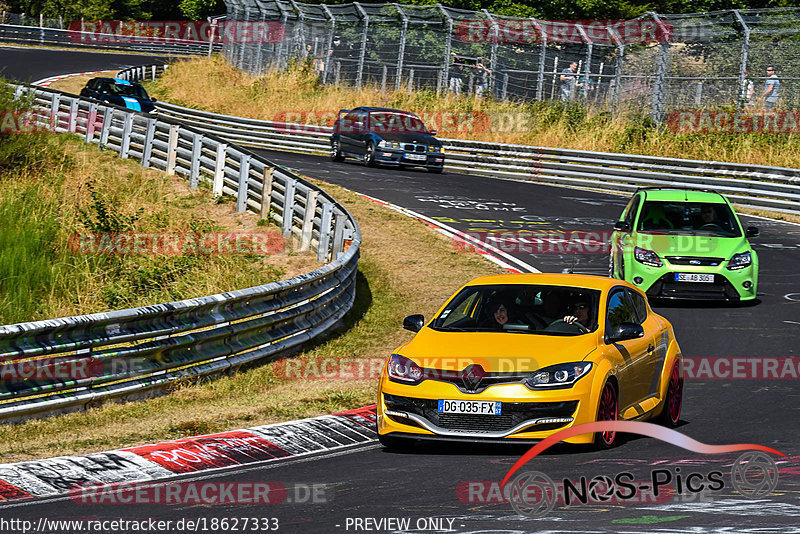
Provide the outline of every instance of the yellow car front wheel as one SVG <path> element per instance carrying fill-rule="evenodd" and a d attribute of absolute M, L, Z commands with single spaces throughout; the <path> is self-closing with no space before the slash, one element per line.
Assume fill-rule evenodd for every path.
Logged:
<path fill-rule="evenodd" d="M 605 385 L 600 396 L 598 407 L 597 421 L 616 421 L 618 418 L 618 392 L 614 382 L 608 381 Z M 594 443 L 595 448 L 602 450 L 612 448 L 616 443 L 616 431 L 607 431 L 603 432 L 595 432 Z"/>

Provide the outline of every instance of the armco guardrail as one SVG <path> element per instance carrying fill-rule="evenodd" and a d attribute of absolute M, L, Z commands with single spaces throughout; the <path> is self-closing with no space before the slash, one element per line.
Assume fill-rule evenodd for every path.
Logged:
<path fill-rule="evenodd" d="M 611 192 L 628 192 L 645 186 L 671 186 L 709 189 L 723 193 L 739 205 L 800 214 L 800 169 L 755 165 L 576 150 L 442 138 L 446 153 L 446 170 L 550 184 L 584 187 Z M 331 128 L 252 119 L 206 112 L 159 101 L 159 112 L 187 124 L 196 126 L 241 145 L 270 149 L 311 153 L 328 153 Z M 149 79 L 161 73 L 163 69 L 138 68 L 122 72 L 133 80 Z"/>
<path fill-rule="evenodd" d="M 220 52 L 223 46 L 220 42 L 167 39 L 157 40 L 150 38 L 131 39 L 124 43 L 120 37 L 115 35 L 53 28 L 4 24 L 0 24 L 0 42 L 46 46 L 52 46 L 131 51 L 159 55 L 163 54 L 172 55 L 207 55 Z"/>
<path fill-rule="evenodd" d="M 130 112 L 122 108 L 82 99 L 58 91 L 16 85 L 17 95 L 32 95 L 36 107 L 60 132 L 73 132 L 120 154 L 122 158 L 138 158 L 143 165 L 187 176 L 193 188 L 202 180 L 210 181 L 215 193 L 236 196 L 238 211 L 251 210 L 280 224 L 284 235 L 297 237 L 301 249 L 316 249 L 319 260 L 328 263 L 314 271 L 291 279 L 226 293 L 139 308 L 10 325 L 0 326 L 0 362 L 4 365 L 29 363 L 29 368 L 90 370 L 86 375 L 56 380 L 45 373 L 42 380 L 5 376 L 0 385 L 0 420 L 15 421 L 45 412 L 52 413 L 84 407 L 108 397 L 137 398 L 183 378 L 219 375 L 255 362 L 284 355 L 333 328 L 353 305 L 361 234 L 353 217 L 325 192 L 283 168 L 218 137 L 168 119 Z"/>

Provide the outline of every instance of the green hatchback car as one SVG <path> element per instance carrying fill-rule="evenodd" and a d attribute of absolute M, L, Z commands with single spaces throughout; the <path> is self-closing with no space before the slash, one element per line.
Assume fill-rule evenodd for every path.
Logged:
<path fill-rule="evenodd" d="M 748 227 L 745 231 L 729 202 L 723 195 L 714 192 L 666 188 L 644 188 L 637 190 L 616 223 L 611 237 L 610 276 L 628 281 L 643 289 L 650 298 L 748 301 L 757 298 L 758 257 L 747 239 L 759 235 L 758 227 Z"/>

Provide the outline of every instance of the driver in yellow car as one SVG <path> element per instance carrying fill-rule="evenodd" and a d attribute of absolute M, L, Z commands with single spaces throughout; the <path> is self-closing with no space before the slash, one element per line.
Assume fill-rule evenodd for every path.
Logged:
<path fill-rule="evenodd" d="M 570 308 L 571 314 L 564 317 L 563 321 L 569 324 L 578 323 L 588 330 L 592 327 L 590 316 L 590 305 L 585 301 L 578 301 Z"/>

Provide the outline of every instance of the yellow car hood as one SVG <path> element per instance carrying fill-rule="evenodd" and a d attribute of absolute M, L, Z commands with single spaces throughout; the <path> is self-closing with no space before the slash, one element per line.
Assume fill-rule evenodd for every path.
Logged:
<path fill-rule="evenodd" d="M 527 372 L 558 363 L 581 361 L 591 352 L 596 349 L 598 341 L 596 332 L 574 336 L 542 335 L 523 333 L 501 332 L 441 332 L 425 327 L 411 341 L 401 348 L 398 352 L 422 367 L 456 371 L 460 371 L 470 364 L 480 364 L 486 372 Z"/>

